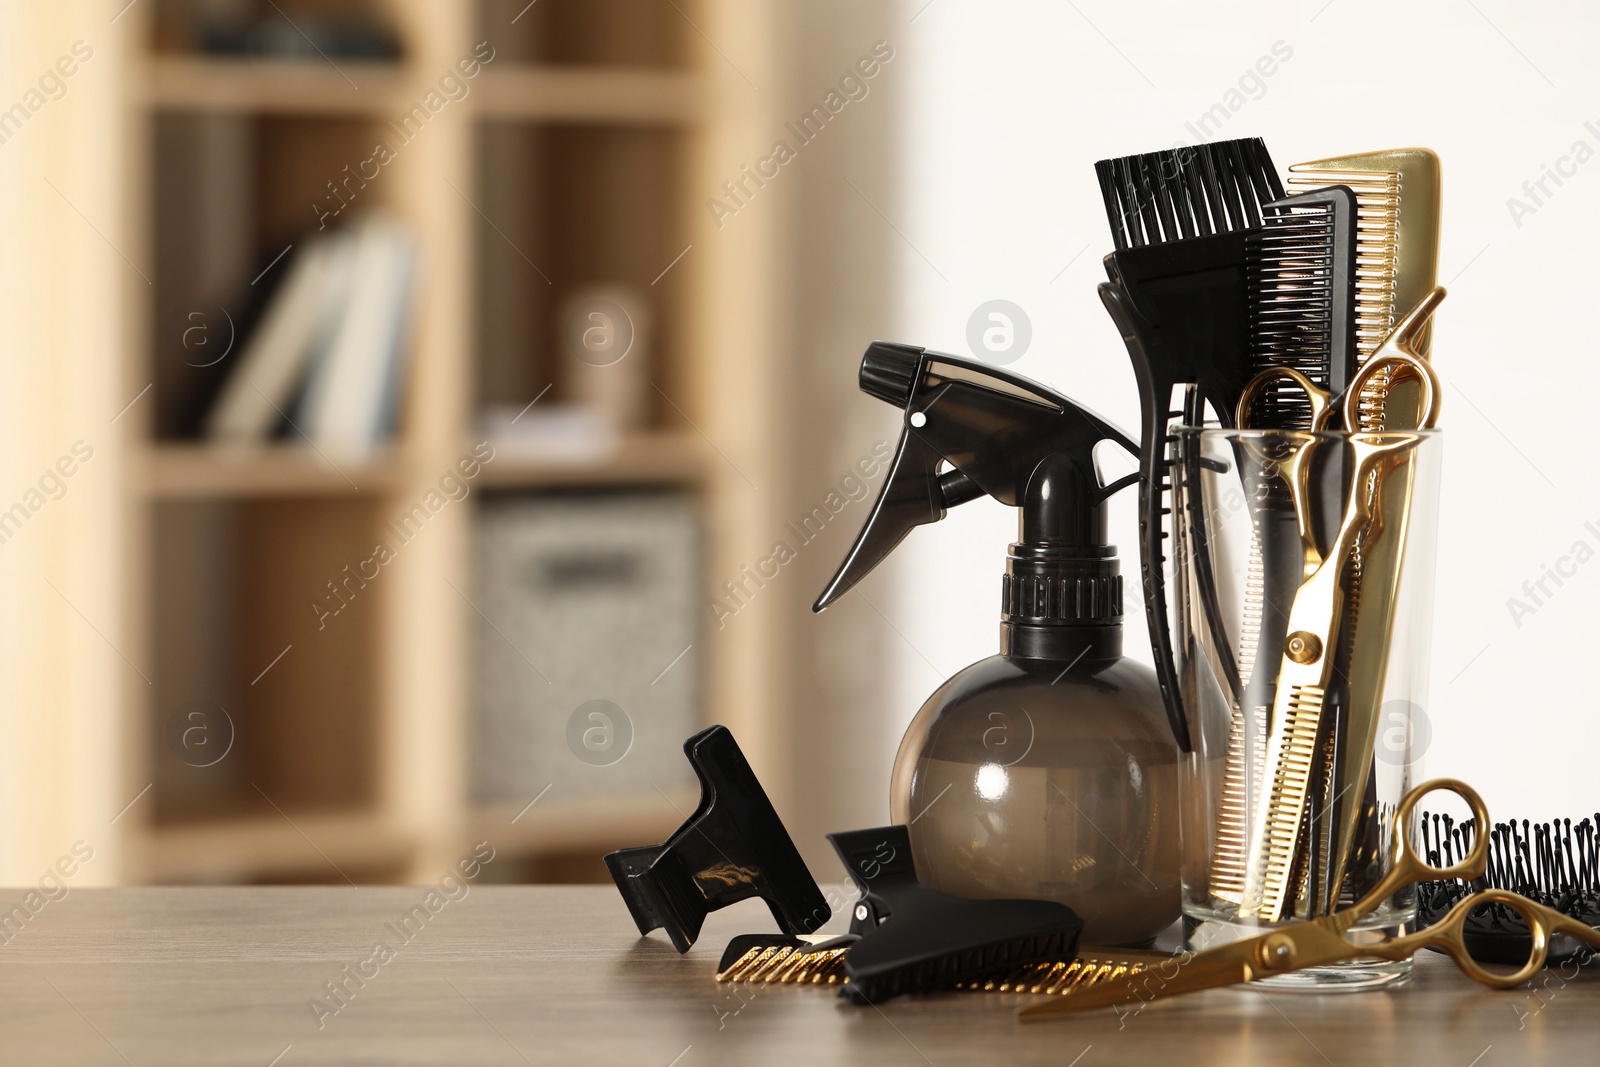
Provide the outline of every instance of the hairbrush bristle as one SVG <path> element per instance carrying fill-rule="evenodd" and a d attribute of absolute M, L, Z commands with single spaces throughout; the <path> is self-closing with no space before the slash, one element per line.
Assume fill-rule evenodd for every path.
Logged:
<path fill-rule="evenodd" d="M 1123 249 L 1251 228 L 1260 224 L 1263 205 L 1283 197 L 1282 183 L 1260 138 L 1246 138 L 1102 160 L 1095 165 L 1116 248 Z"/>
<path fill-rule="evenodd" d="M 1419 920 L 1429 925 L 1476 889 L 1488 887 L 1511 891 L 1590 925 L 1600 928 L 1600 813 L 1574 823 L 1569 819 L 1534 824 L 1526 820 L 1494 823 L 1489 832 L 1487 867 L 1483 878 L 1469 885 L 1458 880 L 1425 882 L 1418 886 Z M 1502 905 L 1481 905 L 1468 916 L 1463 932 L 1473 956 L 1485 961 L 1515 963 L 1527 958 L 1530 935 L 1519 914 Z M 1421 818 L 1422 856 L 1430 865 L 1449 867 L 1469 855 L 1479 830 L 1474 820 L 1457 823 L 1450 816 L 1423 814 Z"/>

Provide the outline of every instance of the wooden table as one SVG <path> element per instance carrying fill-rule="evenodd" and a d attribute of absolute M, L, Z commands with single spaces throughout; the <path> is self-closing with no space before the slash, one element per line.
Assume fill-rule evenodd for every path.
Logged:
<path fill-rule="evenodd" d="M 1568 982 L 1553 974 L 1545 991 L 1490 992 L 1468 983 L 1443 957 L 1426 956 L 1411 984 L 1394 992 L 1314 996 L 1224 990 L 1154 1005 L 1124 1021 L 1109 1013 L 1026 1026 L 1013 1022 L 1011 996 L 955 994 L 894 1000 L 878 1009 L 850 1007 L 824 988 L 719 987 L 710 978 L 722 947 L 731 934 L 772 929 L 765 907 L 754 900 L 713 915 L 698 946 L 681 958 L 660 933 L 641 939 L 611 887 L 469 887 L 468 894 L 411 920 L 409 942 L 399 923 L 425 900 L 426 888 L 183 888 L 78 889 L 39 910 L 0 947 L 0 1064 L 212 1065 L 616 1063 L 647 1067 L 696 1067 L 707 1064 L 1079 1064 L 1243 1064 L 1430 1065 L 1589 1064 L 1600 1058 L 1600 974 L 1593 968 Z M 348 1001 L 334 1014 L 309 1006 L 350 973 Z M 372 954 L 380 941 L 395 951 L 387 963 Z"/>

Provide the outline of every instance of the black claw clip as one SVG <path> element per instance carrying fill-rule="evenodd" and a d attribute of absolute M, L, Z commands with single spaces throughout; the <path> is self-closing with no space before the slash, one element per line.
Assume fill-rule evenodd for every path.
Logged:
<path fill-rule="evenodd" d="M 623 849 L 607 855 L 604 860 L 642 935 L 664 928 L 679 953 L 687 952 L 698 936 L 708 913 L 756 895 L 764 899 L 783 933 L 791 935 L 814 932 L 831 917 L 831 910 L 728 728 L 717 724 L 688 738 L 683 747 L 701 783 L 702 795 L 697 809 L 664 844 Z"/>
<path fill-rule="evenodd" d="M 860 937 L 844 957 L 844 970 L 850 981 L 840 993 L 858 1003 L 872 1003 L 904 993 L 947 988 L 958 983 L 1039 962 L 1073 960 L 1083 923 L 1071 908 L 1059 903 L 1039 900 L 971 900 L 930 888 L 917 881 L 906 825 L 892 826 L 827 835 L 862 894 L 853 911 L 851 931 Z"/>

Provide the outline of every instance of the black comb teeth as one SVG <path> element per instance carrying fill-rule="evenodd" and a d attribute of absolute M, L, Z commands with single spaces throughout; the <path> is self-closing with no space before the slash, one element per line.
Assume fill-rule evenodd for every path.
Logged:
<path fill-rule="evenodd" d="M 1102 160 L 1095 165 L 1117 250 L 1252 228 L 1262 223 L 1262 206 L 1282 198 L 1284 190 L 1261 138 L 1246 138 Z"/>
<path fill-rule="evenodd" d="M 1247 240 L 1246 278 L 1250 295 L 1249 332 L 1253 361 L 1257 367 L 1289 366 L 1336 395 L 1343 392 L 1354 365 L 1355 317 L 1355 193 L 1346 186 L 1332 186 L 1266 204 L 1260 227 L 1251 231 Z M 1257 404 L 1255 425 L 1286 427 L 1310 425 L 1309 398 L 1298 388 L 1283 382 L 1279 388 L 1265 390 Z"/>

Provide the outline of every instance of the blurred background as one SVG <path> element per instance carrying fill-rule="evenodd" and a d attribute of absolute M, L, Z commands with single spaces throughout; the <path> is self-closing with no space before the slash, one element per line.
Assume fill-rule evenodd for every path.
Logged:
<path fill-rule="evenodd" d="M 95 850 L 81 877 L 97 883 L 369 883 L 431 880 L 481 839 L 497 848 L 488 876 L 505 881 L 603 881 L 603 852 L 664 839 L 699 796 L 680 742 L 713 721 L 732 728 L 819 878 L 837 875 L 821 834 L 885 821 L 889 764 L 905 723 L 944 677 L 996 649 L 999 577 L 1015 516 L 980 502 L 914 534 L 884 567 L 822 616 L 808 609 L 869 513 L 899 433 L 899 415 L 856 390 L 855 367 L 869 339 L 889 338 L 991 360 L 1067 392 L 1126 427 L 1138 422 L 1133 373 L 1093 290 L 1110 241 L 1091 164 L 1099 157 L 1260 134 L 1280 165 L 1358 150 L 1424 144 L 1443 157 L 1445 208 L 1435 360 L 1446 382 L 1447 454 L 1425 768 L 1471 780 L 1499 817 L 1582 816 L 1596 799 L 1547 753 L 1600 742 L 1581 670 L 1595 641 L 1600 515 L 1583 416 L 1600 374 L 1573 346 L 1597 275 L 1590 247 L 1600 224 L 1600 79 L 1588 54 L 1600 17 L 1585 5 L 1335 0 L 1229 6 L 886 0 L 66 0 L 48 5 L 0 1 L 0 725 L 0 882 L 29 883 L 80 839 Z M 1137 567 L 1130 493 L 1112 514 L 1127 572 Z M 1130 651 L 1145 659 L 1142 616 L 1129 615 Z"/>

